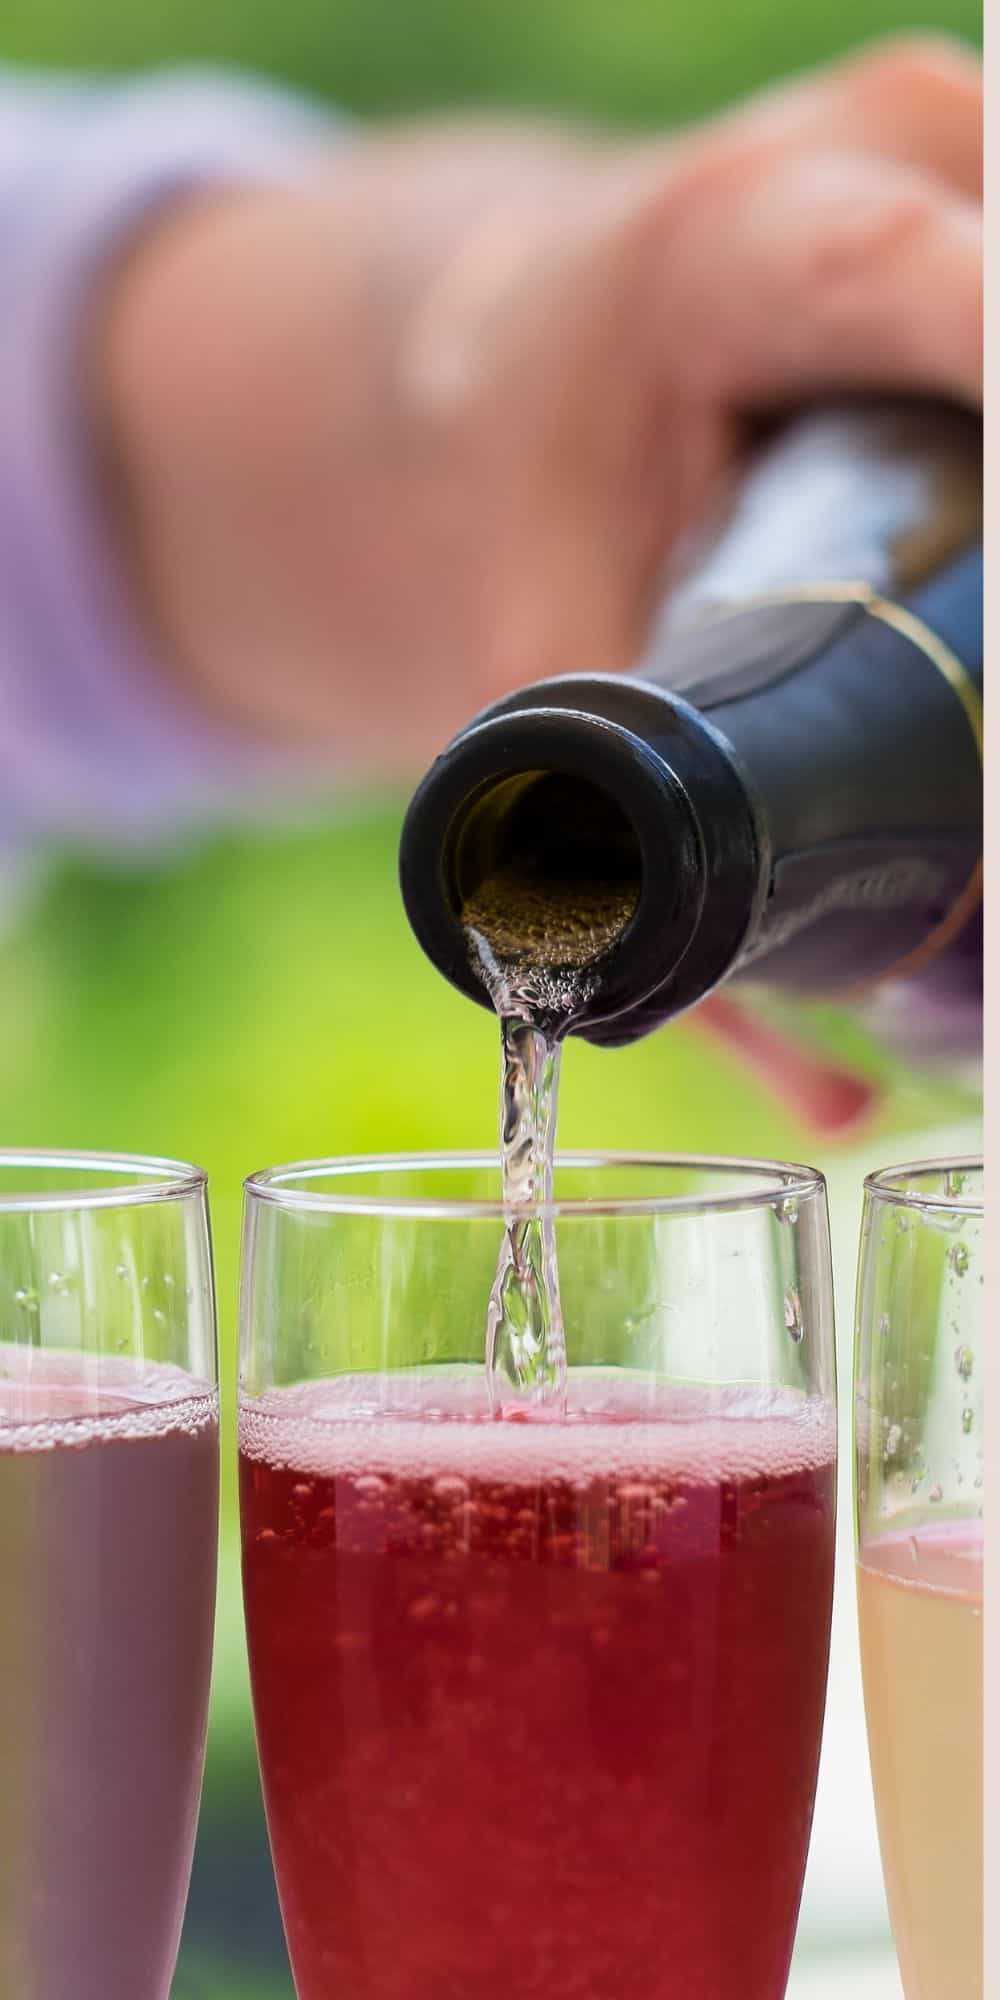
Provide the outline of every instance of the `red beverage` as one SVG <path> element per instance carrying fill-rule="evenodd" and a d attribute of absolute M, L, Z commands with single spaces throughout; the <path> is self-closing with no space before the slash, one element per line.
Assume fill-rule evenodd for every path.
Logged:
<path fill-rule="evenodd" d="M 272 1392 L 240 1415 L 244 1582 L 258 1741 L 273 1854 L 299 2000 L 780 2000 L 785 1990 L 813 1807 L 826 1679 L 834 1546 L 834 1420 L 829 1406 L 779 1391 L 621 1391 L 600 1377 L 576 1378 L 568 1422 L 488 1422 L 477 1387 L 449 1376 L 440 1392 L 377 1410 L 387 1385 L 354 1377 Z"/>

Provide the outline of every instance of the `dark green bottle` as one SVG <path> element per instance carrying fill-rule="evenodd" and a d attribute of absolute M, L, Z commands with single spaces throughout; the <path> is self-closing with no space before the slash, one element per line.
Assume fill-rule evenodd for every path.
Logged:
<path fill-rule="evenodd" d="M 464 912 L 492 879 L 544 893 L 551 883 L 620 885 L 628 917 L 604 948 L 569 1030 L 604 1043 L 630 1042 L 733 978 L 824 996 L 894 976 L 965 996 L 981 991 L 982 691 L 981 424 L 969 414 L 936 406 L 880 403 L 818 410 L 782 431 L 753 463 L 724 524 L 671 597 L 632 676 L 566 676 L 524 688 L 477 716 L 441 754 L 417 790 L 406 816 L 399 859 L 403 899 L 417 939 L 445 976 L 478 1002 L 490 1004 L 470 953 Z"/>

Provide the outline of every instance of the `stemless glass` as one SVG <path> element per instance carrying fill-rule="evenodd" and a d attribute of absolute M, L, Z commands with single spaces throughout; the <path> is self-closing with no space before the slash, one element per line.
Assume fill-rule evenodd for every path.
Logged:
<path fill-rule="evenodd" d="M 864 1689 L 879 1835 L 891 1918 L 906 2000 L 981 2000 L 983 1989 L 983 1639 L 982 1626 L 984 1424 L 983 1182 L 981 1161 L 953 1160 L 896 1167 L 867 1178 L 859 1267 L 855 1370 L 857 1576 Z"/>
<path fill-rule="evenodd" d="M 573 1155 L 557 1161 L 553 1205 L 570 1364 L 567 1408 L 491 1412 L 484 1371 L 485 1318 L 503 1225 L 497 1161 L 479 1157 L 312 1163 L 258 1175 L 248 1181 L 244 1247 L 240 1447 L 244 1590 L 258 1745 L 277 1882 L 299 2000 L 510 2000 L 779 2000 L 785 1991 L 813 1806 L 827 1668 L 834 1544 L 835 1393 L 830 1259 L 824 1181 L 810 1170 L 746 1162 Z"/>
<path fill-rule="evenodd" d="M 160 1160 L 0 1153 L 0 1925 L 0 1993 L 28 2000 L 165 2000 L 170 1991 L 190 1873 L 205 1741 L 214 1612 L 217 1534 L 218 1440 L 214 1303 L 204 1175 L 195 1168 Z"/>

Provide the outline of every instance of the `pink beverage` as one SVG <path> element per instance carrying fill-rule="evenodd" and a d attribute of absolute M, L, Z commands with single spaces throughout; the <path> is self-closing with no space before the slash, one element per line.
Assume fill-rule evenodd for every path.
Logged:
<path fill-rule="evenodd" d="M 299 2000 L 755 2000 L 783 2000 L 812 1815 L 826 1681 L 834 1544 L 834 1415 L 826 1403 L 779 1390 L 659 1391 L 571 1370 L 568 1419 L 489 1421 L 481 1372 L 438 1369 L 433 1389 L 356 1376 L 275 1391 L 242 1406 L 240 1435 L 244 1586 L 257 1731 L 271 1842 Z"/>
<path fill-rule="evenodd" d="M 863 1548 L 857 1574 L 866 1711 L 881 1849 L 893 1929 L 907 2000 L 983 2000 L 983 1536 L 981 1520 L 959 1520 L 881 1536 Z"/>
<path fill-rule="evenodd" d="M 203 1762 L 214 1617 L 218 1475 L 217 1399 L 214 1390 L 174 1367 L 0 1346 L 0 1990 L 5 2000 L 168 2000 L 189 1880 Z"/>

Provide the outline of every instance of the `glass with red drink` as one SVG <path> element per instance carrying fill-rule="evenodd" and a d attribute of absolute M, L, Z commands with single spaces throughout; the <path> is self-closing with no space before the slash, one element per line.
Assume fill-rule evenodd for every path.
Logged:
<path fill-rule="evenodd" d="M 785 1992 L 813 1807 L 827 1669 L 834 1543 L 835 1396 L 829 1247 L 824 1182 L 810 1170 L 739 1162 L 575 1157 L 557 1161 L 553 1201 L 570 1369 L 565 1407 L 491 1407 L 483 1362 L 484 1320 L 503 1222 L 496 1163 L 481 1159 L 319 1163 L 256 1176 L 248 1183 L 243 1302 L 240 1456 L 244 1589 L 258 1745 L 280 1899 L 299 2000 L 778 2000 Z"/>

